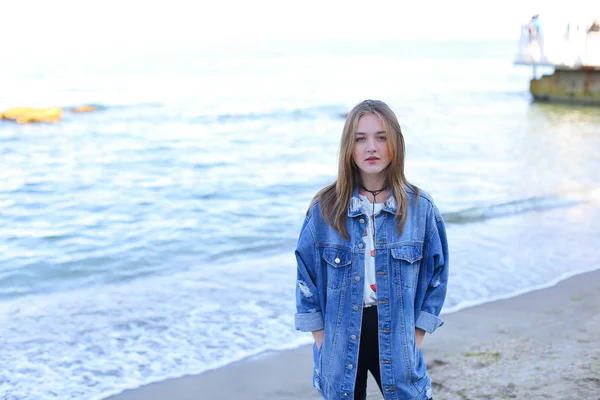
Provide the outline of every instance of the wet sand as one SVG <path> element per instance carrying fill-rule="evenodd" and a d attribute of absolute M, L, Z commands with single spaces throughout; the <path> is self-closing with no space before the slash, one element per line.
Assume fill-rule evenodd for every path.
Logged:
<path fill-rule="evenodd" d="M 432 335 L 426 335 L 423 347 L 433 384 L 435 400 L 528 399 L 600 399 L 600 270 L 571 277 L 555 286 L 512 298 L 469 308 L 456 313 L 444 315 L 445 325 Z M 264 355 L 201 374 L 155 383 L 108 398 L 112 400 L 224 400 L 243 399 L 247 400 L 284 399 L 311 400 L 320 398 L 311 385 L 312 355 L 310 345 L 293 350 Z M 371 378 L 368 399 L 382 399 Z"/>

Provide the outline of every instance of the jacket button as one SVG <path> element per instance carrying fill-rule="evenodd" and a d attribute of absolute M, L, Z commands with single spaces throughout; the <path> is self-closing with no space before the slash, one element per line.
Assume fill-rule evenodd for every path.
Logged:
<path fill-rule="evenodd" d="M 363 247 L 363 243 L 359 243 L 358 247 L 362 249 Z"/>
<path fill-rule="evenodd" d="M 353 306 L 353 310 L 357 311 L 359 309 L 358 306 L 354 305 L 356 306 Z"/>
<path fill-rule="evenodd" d="M 349 337 L 353 340 L 356 340 L 357 336 L 356 338 L 356 335 L 352 335 Z"/>
<path fill-rule="evenodd" d="M 365 223 L 365 220 L 361 218 L 359 221 L 362 225 L 363 224 Z"/>
<path fill-rule="evenodd" d="M 352 364 L 348 364 L 347 368 L 350 370 L 354 369 L 353 368 L 353 365 Z"/>
<path fill-rule="evenodd" d="M 356 276 L 355 279 L 356 281 L 360 281 L 360 276 Z"/>
<path fill-rule="evenodd" d="M 338 258 L 337 258 L 333 261 L 337 264 L 339 264 L 341 260 Z"/>

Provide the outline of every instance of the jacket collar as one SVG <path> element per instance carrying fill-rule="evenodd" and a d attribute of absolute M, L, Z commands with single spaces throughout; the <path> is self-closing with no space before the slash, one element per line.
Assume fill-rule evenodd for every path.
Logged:
<path fill-rule="evenodd" d="M 365 214 L 361 206 L 361 201 L 359 197 L 359 191 L 358 187 L 355 187 L 351 198 L 349 207 L 348 212 L 348 217 L 356 217 Z M 395 215 L 397 208 L 397 203 L 392 192 L 389 197 L 386 201 L 382 209 L 382 211 L 388 212 Z"/>

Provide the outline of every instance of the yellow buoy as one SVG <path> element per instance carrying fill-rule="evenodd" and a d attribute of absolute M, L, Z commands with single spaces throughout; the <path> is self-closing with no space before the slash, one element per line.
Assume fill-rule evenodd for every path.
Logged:
<path fill-rule="evenodd" d="M 16 107 L 5 111 L 1 114 L 3 119 L 15 120 L 20 116 L 28 112 L 35 110 L 34 108 L 26 107 Z"/>
<path fill-rule="evenodd" d="M 25 113 L 17 118 L 16 122 L 20 124 L 28 123 L 41 122 L 56 122 L 61 121 L 62 109 L 58 108 L 46 108 L 42 109 L 39 109 Z"/>
<path fill-rule="evenodd" d="M 44 108 L 22 107 L 15 107 L 0 113 L 0 120 L 2 119 L 13 120 L 20 124 L 40 122 L 57 122 L 61 120 L 63 110 L 60 108 Z M 76 113 L 80 113 L 91 112 L 97 110 L 97 106 L 91 105 L 82 105 L 80 106 L 66 109 L 66 111 L 70 111 Z"/>
<path fill-rule="evenodd" d="M 96 106 L 90 105 L 81 105 L 83 106 L 79 106 L 73 109 L 73 112 L 78 113 L 89 112 L 94 111 L 98 108 Z"/>
<path fill-rule="evenodd" d="M 5 111 L 1 114 L 3 119 L 13 120 L 20 124 L 36 122 L 57 122 L 61 120 L 62 110 L 59 108 L 42 108 L 20 107 L 16 107 Z"/>

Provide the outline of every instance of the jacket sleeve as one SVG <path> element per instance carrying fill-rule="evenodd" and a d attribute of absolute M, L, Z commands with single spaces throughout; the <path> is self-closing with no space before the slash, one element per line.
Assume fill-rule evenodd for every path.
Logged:
<path fill-rule="evenodd" d="M 295 329 L 302 331 L 307 332 L 320 330 L 324 328 L 323 315 L 316 282 L 318 263 L 318 254 L 315 243 L 313 228 L 311 224 L 312 220 L 309 214 L 306 218 L 302 227 L 297 247 L 295 253 L 297 264 L 296 299 Z"/>
<path fill-rule="evenodd" d="M 433 210 L 432 226 L 430 230 L 424 253 L 425 258 L 427 275 L 427 284 L 423 302 L 418 316 L 416 321 L 415 326 L 432 334 L 439 327 L 443 325 L 443 321 L 439 316 L 446 297 L 449 268 L 449 261 L 448 246 L 445 225 L 441 215 L 434 205 Z"/>

